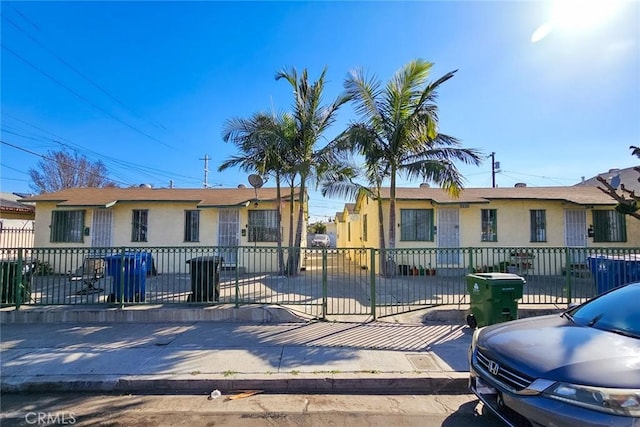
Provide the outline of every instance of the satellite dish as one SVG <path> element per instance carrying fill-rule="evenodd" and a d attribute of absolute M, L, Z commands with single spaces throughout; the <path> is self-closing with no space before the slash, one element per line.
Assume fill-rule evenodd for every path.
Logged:
<path fill-rule="evenodd" d="M 249 175 L 248 180 L 252 187 L 253 187 L 257 189 L 262 187 L 264 183 L 263 179 L 258 175 L 256 174 L 251 174 L 253 175 Z"/>

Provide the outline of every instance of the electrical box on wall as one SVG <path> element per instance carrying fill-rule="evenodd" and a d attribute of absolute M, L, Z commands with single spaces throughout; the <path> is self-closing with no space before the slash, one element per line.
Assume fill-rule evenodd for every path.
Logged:
<path fill-rule="evenodd" d="M 247 233 L 247 230 L 246 229 L 242 229 L 241 232 L 242 237 L 246 237 Z"/>

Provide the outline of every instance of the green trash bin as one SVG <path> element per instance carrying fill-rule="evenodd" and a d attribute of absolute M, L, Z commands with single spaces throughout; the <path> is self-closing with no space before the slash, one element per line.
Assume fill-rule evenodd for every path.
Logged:
<path fill-rule="evenodd" d="M 0 260 L 0 303 L 5 304 L 16 304 L 19 302 L 25 302 L 30 291 L 31 279 L 33 272 L 34 262 L 25 261 L 21 264 L 16 260 Z M 21 276 L 22 286 L 18 283 Z M 21 265 L 22 274 L 19 275 L 20 269 Z M 18 296 L 20 297 L 18 301 Z"/>
<path fill-rule="evenodd" d="M 471 312 L 466 319 L 468 326 L 473 328 L 518 319 L 518 300 L 522 298 L 525 279 L 519 275 L 508 273 L 478 273 L 466 275 L 467 289 L 470 295 L 470 304 Z"/>

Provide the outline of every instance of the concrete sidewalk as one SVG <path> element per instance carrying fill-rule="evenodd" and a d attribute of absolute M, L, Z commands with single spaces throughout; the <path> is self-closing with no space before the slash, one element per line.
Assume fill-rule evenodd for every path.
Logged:
<path fill-rule="evenodd" d="M 249 319 L 265 317 L 264 310 L 245 314 L 235 321 L 161 321 L 141 323 L 107 322 L 1 323 L 1 392 L 83 391 L 165 393 L 178 392 L 207 393 L 217 389 L 224 393 L 240 390 L 259 390 L 282 393 L 466 393 L 468 374 L 467 351 L 473 331 L 459 323 L 427 322 L 411 321 L 421 316 L 414 314 L 400 324 L 396 320 L 369 322 L 317 322 L 296 318 L 285 310 L 272 307 L 270 317 L 280 317 L 280 322 L 256 322 Z M 176 317 L 167 309 L 167 315 Z"/>
<path fill-rule="evenodd" d="M 209 393 L 216 388 L 224 394 L 240 390 L 258 390 L 275 393 L 363 393 L 390 394 L 399 393 L 428 394 L 467 393 L 468 370 L 467 353 L 473 333 L 464 323 L 464 307 L 444 307 L 399 315 L 372 322 L 368 319 L 354 320 L 353 316 L 339 322 L 323 322 L 301 318 L 281 306 L 266 306 L 234 308 L 221 306 L 172 308 L 147 306 L 123 309 L 95 307 L 42 307 L 0 310 L 0 359 L 2 392 L 52 392 Z M 519 311 L 521 317 L 560 311 L 552 306 Z"/>

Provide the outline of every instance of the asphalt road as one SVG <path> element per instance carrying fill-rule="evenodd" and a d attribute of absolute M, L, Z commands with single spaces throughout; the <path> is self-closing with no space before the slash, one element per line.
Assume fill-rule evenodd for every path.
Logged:
<path fill-rule="evenodd" d="M 46 425 L 89 426 L 217 426 L 313 426 L 386 427 L 393 425 L 412 427 L 463 427 L 472 425 L 476 427 L 502 427 L 501 422 L 489 414 L 475 416 L 474 411 L 477 401 L 472 395 L 317 395 L 234 394 L 211 399 L 206 395 L 80 395 L 68 393 L 55 395 L 11 394 L 1 396 L 1 408 L 0 422 L 1 426 L 42 426 Z"/>

